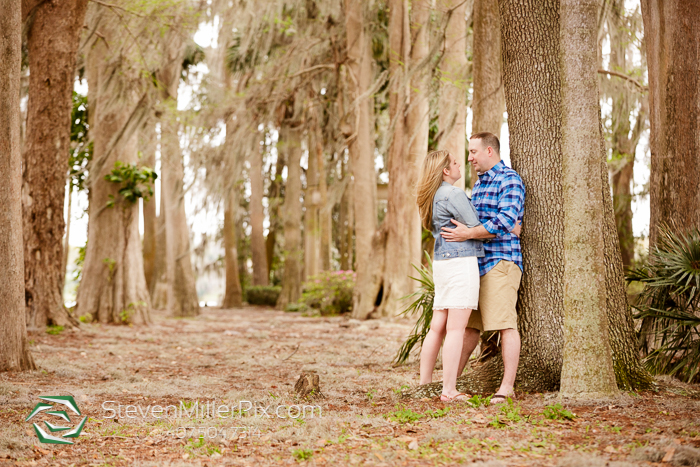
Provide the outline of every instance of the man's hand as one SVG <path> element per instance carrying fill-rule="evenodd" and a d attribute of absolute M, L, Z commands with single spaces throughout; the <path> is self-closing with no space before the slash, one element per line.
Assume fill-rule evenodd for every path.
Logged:
<path fill-rule="evenodd" d="M 451 222 L 457 226 L 453 228 L 443 227 L 442 230 L 441 235 L 446 241 L 451 242 L 456 242 L 468 240 L 469 238 L 468 234 L 470 229 L 465 225 L 451 218 Z"/>
<path fill-rule="evenodd" d="M 517 220 L 515 226 L 511 232 L 509 232 L 519 237 L 520 237 L 521 232 L 522 228 L 522 224 L 521 221 Z"/>

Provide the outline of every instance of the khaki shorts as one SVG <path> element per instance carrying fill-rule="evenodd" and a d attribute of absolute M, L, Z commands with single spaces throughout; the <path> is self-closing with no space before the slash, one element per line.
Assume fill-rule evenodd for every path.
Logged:
<path fill-rule="evenodd" d="M 517 329 L 517 317 L 516 312 L 517 294 L 521 279 L 522 273 L 519 267 L 513 262 L 501 260 L 488 273 L 481 277 L 480 281 L 479 304 L 478 310 L 472 310 L 467 327 L 477 329 L 481 331 L 488 331 L 508 329 Z"/>

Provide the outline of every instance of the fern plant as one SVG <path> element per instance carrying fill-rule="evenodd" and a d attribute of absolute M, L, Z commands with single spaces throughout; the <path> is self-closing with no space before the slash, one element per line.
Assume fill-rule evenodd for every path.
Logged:
<path fill-rule="evenodd" d="M 638 281 L 644 284 L 644 288 L 637 301 L 635 318 L 642 320 L 643 324 L 640 338 L 651 342 L 651 350 L 645 360 L 650 371 L 657 374 L 669 374 L 687 382 L 700 381 L 700 231 L 696 228 L 683 232 L 677 232 L 669 226 L 660 226 L 657 244 L 649 254 L 648 264 L 628 271 L 627 281 Z"/>
<path fill-rule="evenodd" d="M 419 290 L 405 298 L 414 300 L 411 303 L 400 315 L 411 316 L 419 314 L 418 319 L 411 333 L 399 350 L 394 360 L 395 364 L 398 365 L 405 363 L 408 359 L 413 348 L 418 344 L 422 344 L 429 330 L 432 319 L 433 311 L 434 285 L 432 273 L 432 261 L 428 253 L 425 251 L 428 267 L 421 265 L 420 268 L 413 265 L 420 277 L 410 277 L 419 283 Z"/>

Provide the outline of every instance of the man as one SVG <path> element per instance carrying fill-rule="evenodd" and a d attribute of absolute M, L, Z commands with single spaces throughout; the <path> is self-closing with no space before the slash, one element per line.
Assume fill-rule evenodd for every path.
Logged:
<path fill-rule="evenodd" d="M 499 140 L 495 135 L 486 132 L 473 135 L 469 141 L 469 161 L 480 176 L 472 191 L 472 199 L 482 225 L 471 229 L 454 220 L 455 228 L 443 228 L 442 236 L 448 241 L 463 241 L 469 239 L 484 239 L 485 257 L 479 258 L 480 280 L 479 309 L 472 312 L 465 334 L 459 371 L 459 375 L 479 341 L 480 331 L 500 331 L 504 368 L 504 376 L 498 391 L 491 399 L 492 403 L 501 403 L 513 394 L 514 383 L 520 354 L 520 338 L 517 328 L 516 303 L 518 290 L 522 274 L 522 255 L 518 236 L 524 208 L 525 188 L 519 175 L 501 161 Z"/>

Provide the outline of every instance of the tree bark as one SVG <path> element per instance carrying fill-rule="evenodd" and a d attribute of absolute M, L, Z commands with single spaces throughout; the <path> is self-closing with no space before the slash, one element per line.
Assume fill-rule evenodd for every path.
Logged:
<path fill-rule="evenodd" d="M 319 274 L 320 270 L 321 243 L 320 240 L 321 235 L 320 216 L 320 209 L 322 205 L 319 187 L 319 173 L 315 130 L 307 131 L 308 159 L 306 174 L 306 187 L 304 200 L 304 279 L 306 280 Z"/>
<path fill-rule="evenodd" d="M 340 269 L 344 271 L 353 269 L 354 249 L 354 243 L 353 239 L 354 235 L 354 219 L 353 200 L 354 188 L 352 182 L 349 182 L 347 187 L 341 199 L 338 228 L 340 247 Z M 344 170 L 344 177 L 349 176 L 348 172 Z"/>
<path fill-rule="evenodd" d="M 521 238 L 524 270 L 518 298 L 518 326 L 522 340 L 522 349 L 516 384 L 519 389 L 528 392 L 554 391 L 559 388 L 562 366 L 564 290 L 564 221 L 562 173 L 561 94 L 559 62 L 559 2 L 554 0 L 500 0 L 499 5 L 502 28 L 503 77 L 509 121 L 511 159 L 526 188 L 524 225 Z M 624 390 L 649 388 L 653 380 L 640 364 L 636 349 L 634 328 L 625 290 L 624 279 L 607 174 L 601 145 L 600 150 L 601 181 L 604 213 L 601 228 L 603 233 L 605 264 L 606 312 L 617 387 Z M 498 356 L 484 362 L 458 379 L 457 389 L 464 392 L 487 393 L 497 390 L 502 374 L 502 359 Z M 418 397 L 440 394 L 441 383 L 417 387 L 410 395 Z"/>
<path fill-rule="evenodd" d="M 473 29 L 474 33 L 473 58 L 473 91 L 472 110 L 473 114 L 472 125 L 472 134 L 483 132 L 491 132 L 500 138 L 501 130 L 505 108 L 505 97 L 501 75 L 501 40 L 500 21 L 497 0 L 475 0 L 473 12 Z M 472 166 L 468 164 L 471 172 L 470 183 L 472 188 L 478 176 Z"/>
<path fill-rule="evenodd" d="M 319 241 L 319 248 L 318 267 L 319 271 L 327 271 L 331 269 L 332 220 L 332 210 L 333 206 L 329 205 L 326 167 L 323 142 L 322 123 L 323 113 L 321 109 L 314 107 L 313 112 L 313 125 L 315 147 L 316 165 L 318 176 L 318 188 L 320 205 L 318 211 Z"/>
<path fill-rule="evenodd" d="M 302 287 L 302 266 L 303 256 L 301 236 L 302 213 L 301 196 L 301 170 L 300 166 L 301 152 L 301 137 L 300 130 L 296 128 L 291 128 L 284 122 L 280 132 L 280 145 L 286 155 L 287 165 L 287 178 L 284 203 L 282 211 L 282 216 L 284 232 L 284 258 L 282 288 L 276 305 L 278 309 L 284 310 L 288 304 L 296 302 L 300 299 Z"/>
<path fill-rule="evenodd" d="M 165 203 L 166 264 L 168 288 L 168 308 L 173 315 L 179 317 L 190 317 L 199 315 L 199 306 L 195 281 L 190 252 L 189 229 L 186 218 L 183 181 L 184 170 L 178 135 L 176 122 L 162 120 L 161 126 L 162 130 L 161 137 L 163 142 L 162 149 L 162 184 Z"/>
<path fill-rule="evenodd" d="M 70 146 L 70 124 L 76 55 L 88 0 L 70 0 L 64 3 L 43 2 L 36 5 L 29 15 L 27 41 L 30 73 L 27 124 L 23 169 L 23 219 L 25 275 L 25 295 L 27 303 L 28 323 L 29 327 L 42 327 L 48 324 L 68 324 L 69 320 L 64 307 L 62 297 L 64 278 L 63 274 L 64 198 Z"/>
<path fill-rule="evenodd" d="M 356 287 L 357 306 L 353 306 L 353 317 L 364 319 L 370 317 L 394 316 L 404 309 L 406 304 L 400 300 L 412 291 L 413 285 L 409 276 L 411 269 L 411 254 L 410 235 L 406 235 L 406 228 L 415 220 L 414 199 L 411 186 L 416 177 L 415 156 L 408 151 L 410 134 L 406 120 L 406 104 L 408 100 L 406 65 L 410 59 L 410 41 L 408 0 L 392 0 L 389 5 L 389 33 L 390 55 L 389 72 L 391 77 L 389 92 L 389 110 L 393 136 L 390 144 L 388 158 L 389 180 L 387 210 L 386 216 L 372 243 L 372 263 L 358 270 L 358 283 Z"/>
<path fill-rule="evenodd" d="M 152 304 L 155 309 L 166 309 L 168 306 L 168 291 L 166 234 L 166 213 L 162 173 L 163 175 L 162 152 L 161 154 L 161 172 L 160 195 L 160 212 L 156 219 L 156 241 L 154 267 L 154 281 L 149 291 L 152 298 Z"/>
<path fill-rule="evenodd" d="M 466 43 L 467 31 L 465 18 L 467 2 L 463 0 L 445 0 L 442 4 L 448 9 L 449 19 L 446 27 L 442 62 L 440 66 L 441 76 L 441 86 L 439 102 L 440 109 L 438 121 L 440 137 L 438 144 L 439 149 L 448 150 L 453 156 L 459 160 L 464 176 L 466 147 L 466 116 L 467 74 Z M 463 189 L 465 188 L 465 176 L 454 184 Z"/>
<path fill-rule="evenodd" d="M 414 0 L 411 5 L 411 49 L 410 62 L 413 72 L 409 94 L 409 104 L 407 116 L 407 124 L 409 140 L 408 150 L 411 158 L 415 161 L 414 174 L 418 175 L 424 159 L 428 151 L 429 116 L 429 97 L 430 67 L 424 62 L 428 57 L 430 46 L 429 42 L 430 6 L 430 2 L 426 0 Z M 422 243 L 422 227 L 416 202 L 411 205 L 413 210 L 412 219 L 408 227 L 410 251 L 410 263 L 419 267 L 421 266 L 423 256 Z"/>
<path fill-rule="evenodd" d="M 632 223 L 632 187 L 636 149 L 642 131 L 645 127 L 648 114 L 648 102 L 646 94 L 636 99 L 636 90 L 631 91 L 627 82 L 615 76 L 606 76 L 601 79 L 605 84 L 606 94 L 612 98 L 612 135 L 611 139 L 612 157 L 609 166 L 609 171 L 612 175 L 613 203 L 619 242 L 624 266 L 629 268 L 634 260 L 635 242 Z M 627 25 L 623 23 L 624 17 L 624 0 L 616 0 L 612 6 L 612 14 L 608 15 L 607 21 L 610 44 L 610 69 L 626 75 L 628 71 L 627 55 L 631 38 Z M 635 106 L 641 104 L 634 127 L 630 123 L 630 117 Z"/>
<path fill-rule="evenodd" d="M 24 272 L 22 231 L 18 227 L 22 222 L 21 187 L 22 183 L 20 143 L 20 101 L 21 41 L 22 23 L 18 0 L 0 0 L 0 68 L 3 78 L 0 82 L 0 207 L 0 265 L 0 296 L 3 302 L 0 308 L 0 372 L 8 371 L 31 370 L 36 368 L 27 341 L 24 290 Z"/>
<path fill-rule="evenodd" d="M 361 0 L 345 0 L 346 35 L 348 59 L 348 72 L 352 99 L 355 101 L 351 116 L 349 149 L 352 184 L 352 195 L 354 216 L 355 246 L 355 270 L 368 269 L 372 255 L 372 239 L 377 227 L 376 188 L 376 177 L 374 165 L 374 130 L 373 99 L 367 96 L 360 98 L 371 87 L 373 74 L 372 65 L 373 61 L 370 35 L 365 29 L 365 19 L 367 4 Z M 360 299 L 359 292 L 362 280 L 359 276 L 353 299 L 353 309 L 358 308 Z"/>
<path fill-rule="evenodd" d="M 649 88 L 651 168 L 650 183 L 650 249 L 656 244 L 659 224 L 672 222 L 679 229 L 700 228 L 700 186 L 697 182 L 695 174 L 700 173 L 700 54 L 700 20 L 700 2 L 676 0 L 669 1 L 653 0 L 641 0 L 649 79 Z"/>
<path fill-rule="evenodd" d="M 161 161 L 163 196 L 165 201 L 166 263 L 168 286 L 168 308 L 173 315 L 179 317 L 190 317 L 199 315 L 199 305 L 194 274 L 191 261 L 189 231 L 185 212 L 184 169 L 178 134 L 179 124 L 177 120 L 177 93 L 185 47 L 180 36 L 173 33 L 166 49 L 165 64 L 157 75 L 162 87 L 161 95 L 166 111 L 161 121 Z"/>
<path fill-rule="evenodd" d="M 77 296 L 77 315 L 91 315 L 96 322 L 122 324 L 134 322 L 150 323 L 150 298 L 146 286 L 141 245 L 138 228 L 138 205 L 126 202 L 118 192 L 119 186 L 103 179 L 114 167 L 115 162 L 120 161 L 126 164 L 137 162 L 136 133 L 128 129 L 140 123 L 137 115 L 143 99 L 137 88 L 125 85 L 132 70 L 127 69 L 124 61 L 114 60 L 112 54 L 107 48 L 106 43 L 113 43 L 119 32 L 115 30 L 118 21 L 114 17 L 100 22 L 100 31 L 106 40 L 97 40 L 88 55 L 88 82 L 90 90 L 91 132 L 94 143 L 93 159 L 91 163 L 91 172 L 88 180 L 90 211 L 88 226 L 88 241 L 82 277 Z M 88 23 L 93 24 L 100 19 L 101 13 L 106 16 L 114 14 L 96 6 Z M 114 199 L 114 206 L 110 208 L 107 203 Z"/>
<path fill-rule="evenodd" d="M 249 174 L 251 186 L 250 205 L 251 239 L 250 238 L 252 259 L 253 265 L 253 285 L 258 286 L 263 286 L 268 285 L 269 281 L 268 266 L 266 257 L 265 240 L 263 224 L 264 218 L 264 213 L 262 201 L 264 196 L 262 155 L 260 147 L 257 144 L 250 153 L 250 169 Z"/>
<path fill-rule="evenodd" d="M 280 218 L 279 210 L 280 205 L 283 201 L 282 194 L 283 185 L 282 172 L 285 165 L 285 160 L 284 155 L 278 151 L 274 175 L 272 173 L 272 166 L 270 170 L 270 181 L 268 193 L 268 213 L 269 225 L 268 234 L 265 240 L 266 254 L 266 261 L 272 275 L 275 276 L 274 263 L 274 259 L 278 233 L 283 222 Z"/>
<path fill-rule="evenodd" d="M 155 264 L 156 256 L 157 220 L 156 207 L 156 200 L 154 195 L 148 200 L 143 200 L 143 206 L 144 229 L 143 240 L 143 251 L 144 273 L 148 290 L 152 291 L 155 284 L 156 274 Z M 140 145 L 143 159 L 142 160 L 145 166 L 155 169 L 156 155 L 155 157 L 156 145 L 156 136 L 155 127 L 149 122 L 141 128 L 140 137 Z M 152 303 L 154 297 L 151 295 Z"/>
<path fill-rule="evenodd" d="M 239 199 L 241 171 L 242 165 L 240 159 L 243 151 L 234 150 L 232 123 L 229 119 L 226 123 L 227 127 L 227 132 L 225 144 L 226 157 L 228 164 L 231 168 L 230 185 L 225 187 L 224 202 L 224 238 L 226 279 L 224 300 L 221 307 L 225 308 L 241 307 L 242 303 L 242 289 L 240 280 L 238 258 L 238 241 L 236 233 L 236 226 L 238 222 Z"/>
<path fill-rule="evenodd" d="M 604 214 L 600 159 L 603 141 L 599 123 L 599 94 L 597 82 L 597 22 L 598 0 L 561 0 L 560 48 L 562 121 L 562 178 L 564 205 L 564 345 L 560 395 L 564 398 L 583 400 L 611 399 L 618 394 L 612 360 L 606 312 L 605 265 L 603 231 L 594 227 L 602 224 Z"/>
<path fill-rule="evenodd" d="M 67 266 L 70 247 L 69 241 L 70 237 L 70 227 L 71 227 L 73 188 L 72 182 L 69 180 L 67 184 L 68 197 L 67 206 L 67 214 L 65 220 L 65 234 L 63 244 L 62 268 L 61 269 L 63 277 L 63 282 L 65 285 L 65 279 L 67 275 Z"/>

